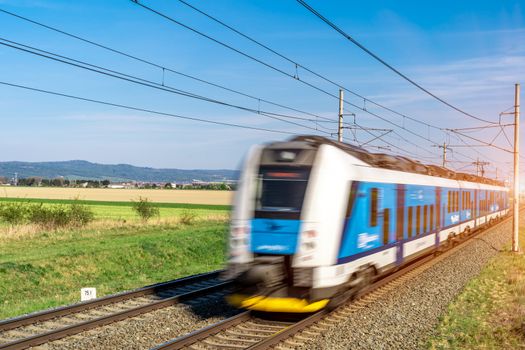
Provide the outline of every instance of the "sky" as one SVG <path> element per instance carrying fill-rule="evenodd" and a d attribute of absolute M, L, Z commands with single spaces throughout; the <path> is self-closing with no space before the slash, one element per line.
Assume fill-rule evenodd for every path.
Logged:
<path fill-rule="evenodd" d="M 476 172 L 472 162 L 478 159 L 491 163 L 485 166 L 488 176 L 508 177 L 513 155 L 493 147 L 465 147 L 479 142 L 412 121 L 399 114 L 445 129 L 487 126 L 446 106 L 414 87 L 358 48 L 293 0 L 211 1 L 184 0 L 300 64 L 299 68 L 220 25 L 177 0 L 161 1 L 143 0 L 139 2 L 229 45 L 242 53 L 236 52 L 149 11 L 129 0 L 88 1 L 0 0 L 0 10 L 5 10 L 150 62 L 155 66 L 120 55 L 0 12 L 0 42 L 7 40 L 36 48 L 142 79 L 151 86 L 145 86 L 73 66 L 0 44 L 0 81 L 136 108 L 130 109 L 65 98 L 0 84 L 0 161 L 50 161 L 79 159 L 108 164 L 124 163 L 161 168 L 204 169 L 236 169 L 251 145 L 290 138 L 295 134 L 314 134 L 335 138 L 338 100 L 316 89 L 338 95 L 338 84 L 400 114 L 393 113 L 346 92 L 345 121 L 367 129 L 345 129 L 345 141 L 366 147 L 370 151 L 405 155 L 428 163 L 441 164 L 442 150 L 436 144 L 448 143 L 447 166 L 460 171 Z M 511 112 L 514 104 L 514 84 L 525 81 L 525 30 L 523 1 L 442 1 L 431 4 L 419 1 L 332 1 L 308 0 L 309 4 L 370 50 L 400 71 L 446 101 L 470 114 L 498 123 L 502 111 Z M 488 143 L 496 136 L 495 145 L 510 151 L 514 128 L 505 127 L 506 139 L 500 128 L 461 131 Z M 250 99 L 169 71 L 190 75 L 256 97 Z M 178 119 L 175 115 L 272 130 L 264 131 Z M 173 89 L 205 97 L 208 101 L 173 93 Z M 301 65 L 335 82 L 331 84 L 307 72 Z M 286 117 L 269 118 L 258 111 L 280 114 Z M 287 106 L 300 112 L 271 105 L 261 100 Z M 504 115 L 502 123 L 513 123 L 512 115 Z M 137 109 L 155 110 L 165 115 L 149 113 Z M 386 131 L 386 136 L 370 141 Z M 243 107 L 233 108 L 223 103 Z"/>

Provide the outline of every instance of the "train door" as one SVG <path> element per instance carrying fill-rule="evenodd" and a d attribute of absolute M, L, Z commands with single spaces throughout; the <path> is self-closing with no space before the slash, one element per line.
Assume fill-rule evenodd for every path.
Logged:
<path fill-rule="evenodd" d="M 352 208 L 352 215 L 346 219 L 339 252 L 338 257 L 338 263 L 342 263 L 347 261 L 354 255 L 363 253 L 395 242 L 396 223 L 396 185 L 392 184 L 364 182 L 360 182 Z"/>
<path fill-rule="evenodd" d="M 397 209 L 396 211 L 397 215 L 396 234 L 397 256 L 397 260 L 399 264 L 402 262 L 403 257 L 403 253 L 402 249 L 403 245 L 402 242 L 405 237 L 405 224 L 406 212 L 407 210 L 405 206 L 405 198 L 406 186 L 402 184 L 397 184 Z"/>
<path fill-rule="evenodd" d="M 474 226 L 477 227 L 478 225 L 479 211 L 478 190 L 476 190 L 478 189 L 474 190 L 474 206 L 475 206 L 474 210 L 475 222 Z"/>
<path fill-rule="evenodd" d="M 439 246 L 439 233 L 441 230 L 441 219 L 442 215 L 441 210 L 441 194 L 442 190 L 441 187 L 436 187 L 436 196 L 435 200 L 436 214 L 436 247 Z"/>

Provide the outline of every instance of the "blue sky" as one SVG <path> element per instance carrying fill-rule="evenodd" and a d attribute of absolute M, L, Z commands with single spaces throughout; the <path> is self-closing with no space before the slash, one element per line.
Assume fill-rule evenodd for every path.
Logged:
<path fill-rule="evenodd" d="M 513 105 L 514 82 L 523 82 L 525 74 L 525 31 L 523 1 L 441 1 L 432 5 L 417 1 L 330 1 L 310 0 L 311 5 L 388 62 L 433 92 L 470 113 L 496 121 L 499 113 Z M 14 160 L 33 161 L 80 159 L 103 163 L 128 163 L 142 166 L 188 168 L 235 168 L 251 144 L 286 139 L 288 135 L 198 123 L 41 94 L 0 85 L 0 161 Z M 263 98 L 336 120 L 337 101 L 144 10 L 129 0 L 88 1 L 0 0 L 1 8 L 151 61 L 163 66 Z M 483 125 L 456 112 L 430 98 L 375 61 L 308 12 L 295 1 L 203 1 L 187 1 L 293 59 L 354 91 L 405 114 L 444 128 L 469 127 Z M 0 81 L 18 84 L 164 112 L 301 134 L 316 132 L 263 116 L 132 84 L 55 62 L 0 45 Z M 163 71 L 0 13 L 0 37 L 160 83 L 163 77 Z M 290 74 L 296 74 L 294 66 L 220 26 L 175 0 L 161 1 L 142 0 L 141 2 L 221 40 Z M 356 113 L 356 123 L 373 128 L 396 129 L 384 139 L 404 152 L 378 141 L 368 144 L 371 151 L 403 153 L 428 162 L 440 163 L 441 150 L 358 109 L 349 107 L 346 111 Z M 280 109 L 169 73 L 164 73 L 165 84 L 215 99 L 251 108 L 306 117 L 302 114 Z M 508 172 L 511 155 L 494 149 L 457 147 L 449 155 L 452 168 L 474 171 L 468 163 L 479 157 L 489 161 L 488 174 Z M 367 104 L 369 110 L 434 141 L 462 145 L 461 141 Z M 336 94 L 338 89 L 299 69 L 299 78 Z M 344 139 L 361 144 L 373 137 L 362 131 L 357 132 L 356 139 L 348 129 Z M 469 135 L 489 141 L 499 130 L 494 129 Z M 350 102 L 362 107 L 364 101 L 346 94 Z M 502 147 L 510 148 L 501 134 L 495 142 Z M 300 121 L 313 128 L 315 123 Z M 512 138 L 512 127 L 506 133 Z"/>

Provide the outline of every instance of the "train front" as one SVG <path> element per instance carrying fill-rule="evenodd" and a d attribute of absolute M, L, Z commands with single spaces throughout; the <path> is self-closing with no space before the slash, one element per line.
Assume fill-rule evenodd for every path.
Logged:
<path fill-rule="evenodd" d="M 321 309 L 328 303 L 327 299 L 313 300 L 311 292 L 312 282 L 312 269 L 293 268 L 298 252 L 315 248 L 316 231 L 308 231 L 301 214 L 316 154 L 317 148 L 306 142 L 275 142 L 267 146 L 252 149 L 245 162 L 235 199 L 230 232 L 229 247 L 229 260 L 227 275 L 235 280 L 235 291 L 227 298 L 229 303 L 237 307 L 269 312 L 312 312 Z"/>

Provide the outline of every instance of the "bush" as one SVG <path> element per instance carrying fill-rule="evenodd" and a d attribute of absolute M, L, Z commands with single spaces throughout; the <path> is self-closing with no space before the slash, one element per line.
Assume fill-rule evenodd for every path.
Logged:
<path fill-rule="evenodd" d="M 147 198 L 139 197 L 139 201 L 133 201 L 133 209 L 141 219 L 145 222 L 152 218 L 152 217 L 159 216 L 160 212 L 159 208 L 150 202 L 149 202 Z"/>
<path fill-rule="evenodd" d="M 28 211 L 28 216 L 27 218 L 30 223 L 38 225 L 47 228 L 53 228 L 59 226 L 63 226 L 63 224 L 66 220 L 65 218 L 66 214 L 64 209 L 62 205 L 58 206 L 45 206 L 41 203 L 39 204 L 29 204 Z"/>
<path fill-rule="evenodd" d="M 88 206 L 77 203 L 71 203 L 69 206 L 69 223 L 74 226 L 83 226 L 94 220 L 94 214 Z"/>
<path fill-rule="evenodd" d="M 27 208 L 24 203 L 16 202 L 10 203 L 0 203 L 0 219 L 5 222 L 10 223 L 8 224 L 14 225 L 23 223 L 26 219 L 27 212 Z"/>
<path fill-rule="evenodd" d="M 68 226 L 73 226 L 78 227 L 83 226 L 90 222 L 94 219 L 94 215 L 90 208 L 84 205 L 74 203 L 67 205 L 61 205 L 45 206 L 41 203 L 35 205 L 31 205 L 28 210 L 28 222 L 51 229 Z"/>
<path fill-rule="evenodd" d="M 184 211 L 181 215 L 180 220 L 182 224 L 186 225 L 190 225 L 195 221 L 196 215 L 196 214 L 190 211 Z"/>
<path fill-rule="evenodd" d="M 45 205 L 42 203 L 17 202 L 15 203 L 0 203 L 0 219 L 10 224 L 15 224 L 30 223 L 50 229 L 68 226 L 73 226 L 77 227 L 86 225 L 94 219 L 94 215 L 89 207 L 78 203 L 74 203 L 67 205 Z"/>

